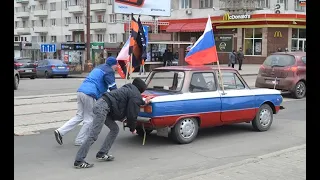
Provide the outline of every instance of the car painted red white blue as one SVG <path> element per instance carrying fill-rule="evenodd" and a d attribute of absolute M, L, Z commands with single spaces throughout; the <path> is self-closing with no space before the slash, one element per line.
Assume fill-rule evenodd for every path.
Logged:
<path fill-rule="evenodd" d="M 192 142 L 196 138 L 199 128 L 204 128 L 244 122 L 252 122 L 253 128 L 258 131 L 265 131 L 269 129 L 273 120 L 273 114 L 276 114 L 282 108 L 281 104 L 283 100 L 280 91 L 272 89 L 251 89 L 246 83 L 239 73 L 234 68 L 221 68 L 222 79 L 220 78 L 218 69 L 211 66 L 172 66 L 168 67 L 155 68 L 149 75 L 146 81 L 148 86 L 147 90 L 143 93 L 143 97 L 152 97 L 151 104 L 140 107 L 140 112 L 137 121 L 137 133 L 142 136 L 145 131 L 148 135 L 155 129 L 158 135 L 163 136 L 170 137 L 177 142 L 183 144 Z"/>

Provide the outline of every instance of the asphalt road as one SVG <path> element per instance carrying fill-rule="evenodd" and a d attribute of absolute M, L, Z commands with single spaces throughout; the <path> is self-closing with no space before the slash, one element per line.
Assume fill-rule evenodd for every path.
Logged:
<path fill-rule="evenodd" d="M 19 89 L 14 91 L 14 96 L 22 96 L 37 95 L 54 94 L 75 93 L 76 91 L 79 87 L 83 80 L 83 78 L 64 78 L 42 79 L 35 79 L 33 80 L 25 78 L 20 80 Z M 243 76 L 245 80 L 249 86 L 254 87 L 256 76 Z M 122 86 L 125 82 L 125 80 L 121 79 L 117 79 L 116 81 L 118 85 L 118 87 Z"/>
<path fill-rule="evenodd" d="M 43 131 L 39 135 L 19 136 L 14 136 L 14 176 L 16 180 L 56 180 L 67 179 L 98 180 L 104 179 L 119 180 L 164 180 L 198 171 L 215 167 L 283 149 L 299 145 L 306 143 L 306 100 L 299 100 L 284 102 L 285 109 L 275 116 L 271 128 L 266 132 L 254 132 L 250 124 L 245 123 L 241 124 L 205 129 L 200 131 L 198 137 L 193 143 L 186 145 L 176 145 L 166 138 L 158 137 L 154 135 L 147 137 L 146 146 L 141 146 L 142 140 L 139 136 L 133 136 L 130 132 L 121 130 L 117 139 L 110 153 L 116 157 L 115 161 L 111 162 L 96 162 L 95 155 L 108 131 L 108 129 L 104 127 L 98 139 L 89 152 L 87 160 L 89 162 L 95 163 L 95 167 L 89 169 L 77 170 L 72 167 L 75 155 L 78 148 L 72 145 L 79 127 L 65 136 L 63 146 L 59 146 L 55 141 L 53 134 L 53 129 Z M 50 80 L 50 86 L 54 87 L 55 81 L 62 81 L 66 87 L 61 87 L 64 91 L 74 89 L 82 81 L 64 79 L 62 80 Z M 75 84 L 73 86 L 69 85 L 71 81 Z M 266 171 L 266 175 L 273 172 Z M 36 80 L 34 82 L 40 82 L 43 80 Z M 23 91 L 23 82 L 21 86 Z M 48 86 L 42 88 L 49 88 Z"/>

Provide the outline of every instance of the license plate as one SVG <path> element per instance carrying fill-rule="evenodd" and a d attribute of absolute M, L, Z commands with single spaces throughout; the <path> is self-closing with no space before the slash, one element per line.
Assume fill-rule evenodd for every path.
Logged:
<path fill-rule="evenodd" d="M 64 69 L 66 67 L 58 67 L 58 69 Z"/>
<path fill-rule="evenodd" d="M 32 72 L 32 70 L 25 70 L 25 72 Z"/>
<path fill-rule="evenodd" d="M 279 82 L 280 81 L 272 80 L 274 81 L 270 80 L 266 80 L 266 83 L 273 84 L 278 84 Z"/>

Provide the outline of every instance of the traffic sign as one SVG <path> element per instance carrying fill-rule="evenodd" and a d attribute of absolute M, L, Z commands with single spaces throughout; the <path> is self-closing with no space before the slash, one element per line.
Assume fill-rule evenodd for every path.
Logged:
<path fill-rule="evenodd" d="M 41 44 L 40 48 L 41 52 L 49 53 L 56 52 L 56 45 L 54 44 Z"/>

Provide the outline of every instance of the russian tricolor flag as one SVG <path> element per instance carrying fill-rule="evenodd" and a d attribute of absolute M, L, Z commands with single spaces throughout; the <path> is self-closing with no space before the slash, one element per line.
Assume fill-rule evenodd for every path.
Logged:
<path fill-rule="evenodd" d="M 118 62 L 117 67 L 117 71 L 121 78 L 125 79 L 128 63 L 130 58 L 129 51 L 129 46 L 130 38 L 129 38 L 124 45 L 118 55 L 116 59 L 117 59 Z"/>
<path fill-rule="evenodd" d="M 202 65 L 207 64 L 218 61 L 218 58 L 214 37 L 210 15 L 206 24 L 206 27 L 203 34 L 202 35 L 195 43 L 187 54 L 185 58 L 185 60 L 188 64 L 193 65 Z"/>

